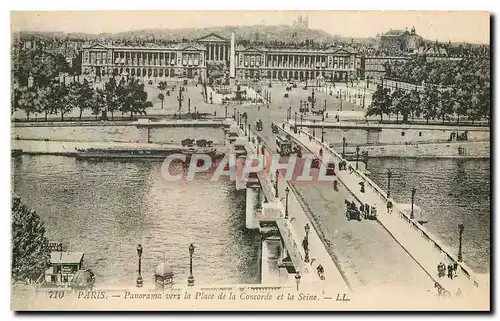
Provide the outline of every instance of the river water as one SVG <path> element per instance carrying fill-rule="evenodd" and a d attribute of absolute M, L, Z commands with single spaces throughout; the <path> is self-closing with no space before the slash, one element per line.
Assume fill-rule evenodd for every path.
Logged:
<path fill-rule="evenodd" d="M 248 232 L 245 227 L 245 191 L 239 193 L 230 182 L 210 182 L 208 176 L 197 175 L 197 181 L 188 183 L 166 182 L 161 175 L 161 162 L 140 161 L 136 162 L 91 162 L 56 156 L 25 156 L 12 160 L 14 191 L 19 194 L 27 205 L 36 210 L 46 224 L 48 239 L 53 242 L 61 242 L 71 251 L 85 252 L 84 262 L 97 274 L 100 284 L 133 285 L 137 276 L 138 262 L 136 248 L 139 243 L 143 246 L 142 273 L 146 283 L 152 282 L 154 268 L 165 259 L 172 267 L 175 273 L 174 282 L 185 283 L 189 273 L 189 243 L 196 245 L 193 260 L 195 282 L 215 284 L 260 283 L 260 238 L 258 232 Z"/>
<path fill-rule="evenodd" d="M 148 161 L 130 162 L 100 162 L 80 161 L 73 158 L 54 156 L 25 156 L 12 160 L 13 188 L 26 204 L 37 211 L 46 224 L 48 239 L 53 242 L 62 242 L 71 251 L 84 251 L 86 266 L 91 267 L 103 284 L 133 285 L 137 274 L 137 261 L 136 246 L 140 243 L 144 248 L 142 269 L 145 282 L 152 282 L 153 269 L 165 259 L 173 268 L 176 282 L 185 283 L 189 272 L 188 245 L 193 242 L 196 248 L 193 260 L 195 282 L 211 284 L 256 283 L 260 282 L 260 238 L 257 232 L 248 232 L 245 227 L 245 191 L 237 192 L 232 182 L 211 182 L 208 176 L 198 175 L 195 183 L 166 182 L 161 175 L 161 163 Z M 369 160 L 368 168 L 374 181 L 386 190 L 387 183 L 386 170 L 392 170 L 391 190 L 395 201 L 410 203 L 412 186 L 417 188 L 415 203 L 423 209 L 429 222 L 425 226 L 451 248 L 458 252 L 458 223 L 464 223 L 463 248 L 464 261 L 477 272 L 489 272 L 490 258 L 490 169 L 488 160 L 447 160 L 379 158 Z"/>
<path fill-rule="evenodd" d="M 458 253 L 459 242 L 458 223 L 464 224 L 462 250 L 464 262 L 477 273 L 489 273 L 490 261 L 490 166 L 489 160 L 392 158 L 373 158 L 368 161 L 368 169 L 371 173 L 371 179 L 385 190 L 387 190 L 387 169 L 392 171 L 391 186 L 391 195 L 397 202 L 406 203 L 411 203 L 411 188 L 416 187 L 415 202 L 423 211 L 428 222 L 424 226 L 436 236 L 451 249 Z"/>

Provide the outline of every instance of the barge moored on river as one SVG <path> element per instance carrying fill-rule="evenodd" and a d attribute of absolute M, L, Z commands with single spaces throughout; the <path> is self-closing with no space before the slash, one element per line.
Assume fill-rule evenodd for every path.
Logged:
<path fill-rule="evenodd" d="M 113 159 L 113 160 L 120 159 L 128 160 L 135 159 L 151 159 L 164 160 L 167 156 L 175 154 L 183 154 L 189 157 L 193 154 L 206 154 L 212 157 L 223 156 L 223 153 L 219 152 L 214 148 L 204 148 L 190 147 L 186 148 L 182 147 L 174 148 L 128 148 L 100 148 L 76 149 L 76 159 L 96 160 Z"/>

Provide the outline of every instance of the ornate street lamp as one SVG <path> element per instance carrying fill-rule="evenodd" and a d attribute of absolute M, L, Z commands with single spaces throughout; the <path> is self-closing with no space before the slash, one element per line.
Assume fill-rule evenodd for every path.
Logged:
<path fill-rule="evenodd" d="M 315 122 L 317 121 L 313 120 L 313 135 L 315 138 Z"/>
<path fill-rule="evenodd" d="M 388 181 L 387 185 L 388 183 L 387 192 L 387 198 L 390 198 L 390 186 L 391 188 L 390 183 L 392 182 L 390 182 L 392 174 L 392 173 L 389 169 L 387 172 Z"/>
<path fill-rule="evenodd" d="M 414 219 L 414 201 L 416 190 L 416 188 L 412 188 L 411 193 L 411 213 L 410 218 L 413 219 Z"/>
<path fill-rule="evenodd" d="M 342 89 L 340 89 L 340 93 L 339 97 L 340 101 L 340 112 L 342 112 Z"/>
<path fill-rule="evenodd" d="M 301 123 L 299 124 L 301 124 L 300 128 L 302 131 L 303 125 L 303 114 L 301 114 L 300 117 Z"/>
<path fill-rule="evenodd" d="M 251 124 L 248 124 L 248 139 L 249 143 L 251 140 L 250 136 Z"/>
<path fill-rule="evenodd" d="M 279 187 L 278 184 L 279 172 L 280 171 L 276 170 L 275 177 L 275 197 L 277 198 L 279 197 L 278 188 Z"/>
<path fill-rule="evenodd" d="M 297 293 L 299 290 L 299 286 L 301 277 L 300 272 L 296 272 L 298 273 L 295 276 L 296 285 L 297 289 Z"/>
<path fill-rule="evenodd" d="M 188 97 L 188 114 L 190 114 L 190 108 L 191 102 L 190 97 Z"/>
<path fill-rule="evenodd" d="M 324 143 L 324 127 L 322 127 L 321 136 L 321 143 Z"/>
<path fill-rule="evenodd" d="M 359 154 L 360 148 L 358 145 L 356 148 L 356 170 L 358 170 Z"/>
<path fill-rule="evenodd" d="M 342 152 L 342 158 L 345 158 L 345 149 L 347 145 L 346 143 L 346 139 L 344 136 L 342 139 L 343 144 L 342 147 L 343 145 Z"/>
<path fill-rule="evenodd" d="M 192 260 L 195 248 L 193 244 L 190 244 L 189 248 L 190 260 L 190 274 L 188 278 L 188 286 L 193 286 L 194 284 L 194 279 L 192 269 L 193 265 Z"/>
<path fill-rule="evenodd" d="M 294 129 L 294 133 L 297 133 L 297 111 L 295 111 L 295 122 Z"/>
<path fill-rule="evenodd" d="M 304 227 L 305 233 L 306 234 L 305 237 L 306 242 L 305 249 L 305 256 L 304 260 L 306 263 L 309 262 L 309 243 L 308 236 L 310 229 L 310 227 L 308 223 L 306 223 Z"/>
<path fill-rule="evenodd" d="M 236 121 L 237 121 L 236 114 L 236 109 L 234 106 L 233 111 L 233 120 Z"/>
<path fill-rule="evenodd" d="M 459 247 L 458 258 L 458 262 L 462 262 L 462 237 L 464 230 L 464 225 L 462 224 L 458 224 L 459 234 Z"/>
<path fill-rule="evenodd" d="M 184 99 L 184 97 L 182 95 L 182 88 L 183 87 L 179 88 L 179 94 L 177 98 L 177 99 L 179 103 L 178 107 L 179 111 L 179 119 L 181 119 L 181 112 L 182 102 Z"/>
<path fill-rule="evenodd" d="M 288 199 L 289 191 L 290 191 L 287 185 L 285 188 L 285 198 L 286 196 L 285 205 L 285 219 L 288 219 Z"/>
<path fill-rule="evenodd" d="M 137 287 L 142 287 L 143 285 L 143 279 L 141 273 L 141 261 L 143 249 L 141 245 L 140 244 L 137 246 L 138 262 L 138 274 L 136 282 Z"/>

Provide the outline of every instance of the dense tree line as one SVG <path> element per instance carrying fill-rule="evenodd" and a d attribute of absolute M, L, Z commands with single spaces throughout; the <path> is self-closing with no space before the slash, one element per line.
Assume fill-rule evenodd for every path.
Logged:
<path fill-rule="evenodd" d="M 423 58 L 411 59 L 410 60 L 389 62 L 384 65 L 387 78 L 419 85 L 423 83 L 438 85 L 447 87 L 455 85 L 461 85 L 467 81 L 473 81 L 474 84 L 483 85 L 490 82 L 490 59 L 477 57 L 479 58 L 468 58 L 460 60 L 449 60 L 427 61 Z"/>
<path fill-rule="evenodd" d="M 423 90 L 414 89 L 406 91 L 400 88 L 392 90 L 379 84 L 372 97 L 372 101 L 365 116 L 371 116 L 375 115 L 379 116 L 382 123 L 384 115 L 387 116 L 395 115 L 397 123 L 401 119 L 403 123 L 408 123 L 416 118 L 424 118 L 428 124 L 430 120 L 435 120 L 440 119 L 444 123 L 451 120 L 455 116 L 458 125 L 463 118 L 469 121 L 490 120 L 490 102 L 489 83 L 487 87 L 482 88 L 482 91 L 474 91 L 468 86 L 463 87 L 453 86 L 444 89 L 433 85 L 426 85 Z"/>
<path fill-rule="evenodd" d="M 440 119 L 444 122 L 455 115 L 458 122 L 464 118 L 470 121 L 475 121 L 484 119 L 489 121 L 491 100 L 490 93 L 490 60 L 485 58 L 476 58 L 457 61 L 428 61 L 416 59 L 400 62 L 396 62 L 386 65 L 386 71 L 388 78 L 419 85 L 424 84 L 410 91 L 405 91 L 400 88 L 390 89 L 379 85 L 372 98 L 372 102 L 368 109 L 367 116 L 374 115 L 380 116 L 382 121 L 384 115 L 396 115 L 397 121 L 402 116 L 404 122 L 408 122 L 409 116 L 413 119 L 423 117 L 428 121 L 432 119 Z"/>
<path fill-rule="evenodd" d="M 152 105 L 151 101 L 147 101 L 147 94 L 144 89 L 144 85 L 139 83 L 139 80 L 131 79 L 127 81 L 123 79 L 117 81 L 112 77 L 105 85 L 103 89 L 95 88 L 85 79 L 82 83 L 78 82 L 73 82 L 67 85 L 63 83 L 56 82 L 52 82 L 43 87 L 20 87 L 14 90 L 13 94 L 12 113 L 16 110 L 21 110 L 25 112 L 28 121 L 31 115 L 41 113 L 45 115 L 45 120 L 47 120 L 48 115 L 59 114 L 63 122 L 64 116 L 75 109 L 80 110 L 79 119 L 81 120 L 84 110 L 90 110 L 97 120 L 100 113 L 104 111 L 111 113 L 111 119 L 113 119 L 115 113 L 120 111 L 122 115 L 129 114 L 132 119 L 135 114 L 146 115 L 146 109 Z"/>
<path fill-rule="evenodd" d="M 64 56 L 59 54 L 54 54 L 48 53 L 40 49 L 36 49 L 32 50 L 24 50 L 13 53 L 12 58 L 12 65 L 14 77 L 17 79 L 19 84 L 23 86 L 28 86 L 28 79 L 30 75 L 32 76 L 35 84 L 40 87 L 48 85 L 54 78 L 58 77 L 60 72 L 65 72 L 69 71 L 69 66 Z"/>
<path fill-rule="evenodd" d="M 11 271 L 13 280 L 17 281 L 36 280 L 50 265 L 50 253 L 48 247 L 49 243 L 45 233 L 45 227 L 43 222 L 36 212 L 23 205 L 20 198 L 16 196 L 12 199 L 11 215 L 12 251 L 12 266 Z"/>

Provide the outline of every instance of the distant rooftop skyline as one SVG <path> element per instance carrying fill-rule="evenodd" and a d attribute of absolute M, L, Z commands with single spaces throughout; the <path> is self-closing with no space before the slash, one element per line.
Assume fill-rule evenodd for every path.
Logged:
<path fill-rule="evenodd" d="M 360 38 L 375 37 L 377 33 L 384 33 L 392 29 L 409 30 L 414 26 L 417 33 L 424 38 L 430 40 L 477 43 L 478 44 L 490 44 L 490 20 L 488 12 L 470 11 L 361 11 L 53 11 L 31 12 L 11 12 L 11 23 L 12 31 L 58 31 L 67 33 L 78 32 L 95 34 L 102 33 L 113 33 L 145 29 L 203 28 L 207 27 L 263 25 L 293 25 L 300 14 L 307 14 L 310 29 L 321 29 L 331 34 L 346 37 Z"/>

